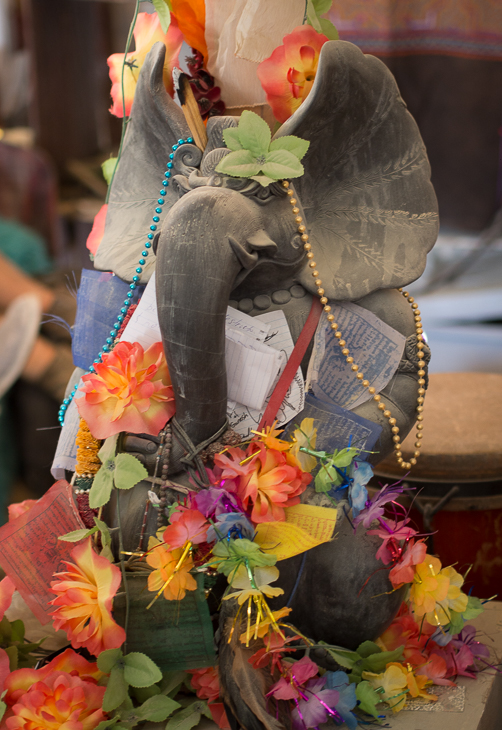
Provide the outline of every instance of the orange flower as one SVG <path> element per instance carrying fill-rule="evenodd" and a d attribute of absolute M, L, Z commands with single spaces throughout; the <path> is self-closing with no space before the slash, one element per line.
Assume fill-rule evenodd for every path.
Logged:
<path fill-rule="evenodd" d="M 196 695 L 201 699 L 207 699 L 210 703 L 218 699 L 220 692 L 219 675 L 217 667 L 206 667 L 208 668 L 193 670 L 187 670 L 192 674 L 191 681 L 191 685 L 194 690 L 196 690 Z"/>
<path fill-rule="evenodd" d="M 144 351 L 141 345 L 137 343 L 119 342 L 111 352 L 103 355 L 102 363 L 95 364 L 96 372 L 87 374 L 82 378 L 83 384 L 80 390 L 85 396 L 75 400 L 80 415 L 87 423 L 93 436 L 98 439 L 103 439 L 123 431 L 156 435 L 174 414 L 175 406 L 170 378 L 161 342 L 156 343 Z"/>
<path fill-rule="evenodd" d="M 37 681 L 21 696 L 12 708 L 12 715 L 5 720 L 5 725 L 8 730 L 93 730 L 106 717 L 101 709 L 105 688 L 64 672 L 52 672 L 45 677 L 43 681 Z"/>
<path fill-rule="evenodd" d="M 166 45 L 166 53 L 163 78 L 165 87 L 169 94 L 173 95 L 172 72 L 173 67 L 178 65 L 178 56 L 183 40 L 182 34 L 174 18 L 171 18 L 171 24 L 166 34 L 163 33 L 157 13 L 139 13 L 134 30 L 134 36 L 136 50 L 127 54 L 124 73 L 125 116 L 130 115 L 137 82 L 141 68 L 149 51 L 154 44 L 160 41 Z M 123 117 L 122 82 L 122 68 L 125 54 L 118 53 L 111 55 L 108 59 L 109 73 L 112 84 L 111 94 L 113 102 L 110 112 L 119 118 Z"/>
<path fill-rule="evenodd" d="M 415 566 L 415 574 L 413 582 L 410 589 L 410 599 L 412 607 L 416 617 L 420 617 L 426 614 L 430 614 L 434 617 L 436 613 L 436 604 L 444 600 L 447 596 L 450 583 L 448 576 L 443 574 L 441 570 L 441 562 L 436 558 L 427 554 L 426 555 L 423 563 Z"/>
<path fill-rule="evenodd" d="M 120 569 L 109 562 L 107 558 L 97 555 L 93 549 L 91 537 L 72 550 L 71 555 L 75 563 L 65 562 L 70 570 L 54 575 L 62 579 L 51 583 L 51 589 L 58 596 L 50 603 L 58 608 L 52 613 L 55 630 L 64 629 L 74 648 L 85 647 L 96 657 L 106 649 L 119 648 L 126 638 L 124 629 L 115 622 L 111 614 L 113 599 L 121 583 Z"/>
<path fill-rule="evenodd" d="M 205 18 L 206 16 L 204 0 L 172 0 L 172 12 L 176 18 L 179 28 L 183 35 L 185 40 L 189 46 L 199 51 L 204 57 L 204 62 L 206 65 L 208 58 L 208 51 L 205 36 Z"/>
<path fill-rule="evenodd" d="M 303 472 L 297 466 L 289 464 L 285 455 L 274 449 L 268 449 L 262 442 L 254 442 L 248 449 L 248 457 L 255 453 L 254 457 L 241 466 L 243 452 L 239 449 L 228 449 L 227 453 L 215 456 L 215 463 L 222 468 L 222 479 L 232 479 L 236 477 L 235 481 L 226 483 L 225 488 L 229 491 L 236 491 L 246 510 L 252 504 L 251 519 L 256 523 L 285 520 L 285 508 L 299 503 L 300 497 L 311 480 L 311 475 Z"/>
<path fill-rule="evenodd" d="M 274 115 L 279 122 L 283 123 L 293 114 L 310 93 L 316 74 L 321 47 L 329 40 L 326 36 L 317 32 L 310 25 L 303 25 L 298 27 L 290 34 L 283 37 L 283 45 L 276 48 L 270 57 L 262 62 L 257 69 L 258 76 Z"/>
<path fill-rule="evenodd" d="M 278 451 L 289 451 L 292 447 L 292 443 L 278 438 L 281 433 L 283 433 L 283 429 L 276 429 L 277 421 L 275 421 L 271 427 L 267 427 L 261 432 L 253 431 L 252 433 L 256 434 L 268 449 L 274 449 Z"/>
<path fill-rule="evenodd" d="M 77 676 L 81 679 L 95 684 L 104 675 L 97 667 L 97 663 L 87 661 L 84 657 L 68 648 L 40 669 L 26 668 L 16 670 L 11 673 L 5 683 L 6 694 L 4 700 L 8 706 L 15 705 L 34 683 L 45 680 L 52 673 L 62 673 Z"/>
<path fill-rule="evenodd" d="M 190 572 L 194 567 L 191 555 L 187 555 L 185 559 L 179 564 L 184 552 L 181 547 L 170 551 L 161 543 L 149 551 L 146 557 L 147 563 L 154 569 L 148 578 L 148 590 L 158 592 L 162 590 L 166 600 L 182 600 L 188 591 L 196 590 L 197 584 Z"/>
<path fill-rule="evenodd" d="M 183 547 L 188 542 L 195 544 L 199 544 L 206 541 L 207 532 L 210 525 L 202 513 L 195 509 L 178 509 L 173 512 L 170 518 L 171 524 L 167 526 L 163 533 L 163 541 L 169 545 L 170 549 Z"/>
<path fill-rule="evenodd" d="M 103 204 L 94 219 L 92 229 L 86 241 L 86 246 L 91 254 L 95 257 L 104 234 L 108 204 Z"/>

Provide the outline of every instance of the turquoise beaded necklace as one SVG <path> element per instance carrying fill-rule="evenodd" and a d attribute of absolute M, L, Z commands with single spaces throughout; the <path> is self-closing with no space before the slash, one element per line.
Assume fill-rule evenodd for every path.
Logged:
<path fill-rule="evenodd" d="M 95 365 L 101 362 L 103 355 L 113 349 L 118 332 L 132 303 L 135 291 L 139 283 L 142 271 L 150 251 L 162 210 L 162 206 L 165 202 L 164 198 L 172 173 L 174 153 L 181 145 L 193 143 L 193 138 L 189 136 L 186 140 L 180 139 L 172 147 L 164 177 L 154 213 L 145 244 L 131 283 L 128 292 L 116 321 L 106 341 L 94 362 L 88 369 L 88 373 L 95 372 Z M 66 412 L 78 389 L 78 382 L 73 388 L 69 396 L 65 398 L 59 409 L 58 418 L 59 424 L 63 427 Z"/>

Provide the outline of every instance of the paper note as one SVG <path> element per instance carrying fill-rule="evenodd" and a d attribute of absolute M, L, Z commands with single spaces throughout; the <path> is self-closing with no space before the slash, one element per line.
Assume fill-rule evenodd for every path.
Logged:
<path fill-rule="evenodd" d="M 162 340 L 158 318 L 156 295 L 155 275 L 152 275 L 144 291 L 138 306 L 131 317 L 121 336 L 121 341 L 140 343 L 145 350 L 153 344 Z"/>
<path fill-rule="evenodd" d="M 71 471 L 75 470 L 77 451 L 76 442 L 80 421 L 80 416 L 73 398 L 68 408 L 65 415 L 63 427 L 61 431 L 51 469 L 52 476 L 56 479 L 65 479 L 65 470 Z M 81 397 L 81 393 L 77 392 L 76 397 Z"/>
<path fill-rule="evenodd" d="M 286 318 L 282 310 L 266 313 L 255 318 L 271 327 L 264 343 L 282 353 L 284 363 L 270 389 L 269 394 L 262 408 L 258 409 L 249 408 L 238 403 L 232 408 L 227 408 L 227 416 L 231 427 L 244 437 L 248 436 L 251 430 L 255 430 L 259 424 L 269 399 L 286 363 L 294 348 L 294 345 Z M 304 403 L 304 382 L 301 368 L 299 368 L 278 411 L 277 418 L 279 425 L 283 425 L 289 422 L 302 410 Z"/>
<path fill-rule="evenodd" d="M 335 320 L 338 324 L 352 356 L 367 380 L 379 392 L 386 386 L 396 371 L 403 353 L 405 342 L 405 337 L 367 310 L 352 303 L 346 302 L 340 303 L 330 302 Z M 319 399 L 351 410 L 372 398 L 368 390 L 356 379 L 355 375 L 332 334 L 325 314 L 323 314 L 316 332 L 313 351 L 307 375 L 307 389 L 311 389 Z"/>
<path fill-rule="evenodd" d="M 337 509 L 332 509 L 300 504 L 286 509 L 286 521 L 280 522 L 261 523 L 257 526 L 255 540 L 264 551 L 272 553 L 277 556 L 278 561 L 292 557 L 331 540 L 336 525 Z"/>
<path fill-rule="evenodd" d="M 241 332 L 233 330 L 227 330 L 226 337 L 226 364 L 228 388 L 228 399 L 244 405 L 254 409 L 261 409 L 275 379 L 284 361 L 281 352 L 250 337 Z"/>
<path fill-rule="evenodd" d="M 72 487 L 63 479 L 54 484 L 44 496 L 27 512 L 0 528 L 0 565 L 11 579 L 29 607 L 43 625 L 50 620 L 49 612 L 54 608 L 48 604 L 56 596 L 50 590 L 50 583 L 53 579 L 53 574 L 65 570 L 64 560 L 71 561 L 70 552 L 76 545 L 58 540 L 58 536 L 84 527 L 73 502 Z"/>
<path fill-rule="evenodd" d="M 110 272 L 83 269 L 77 297 L 77 312 L 75 324 L 73 328 L 72 353 L 75 365 L 87 370 L 98 355 L 110 334 L 111 329 L 116 321 L 125 298 L 129 290 L 129 284 Z M 144 287 L 138 287 L 135 296 L 142 291 Z"/>
<path fill-rule="evenodd" d="M 229 330 L 235 330 L 246 334 L 254 340 L 264 342 L 270 330 L 270 324 L 263 322 L 257 317 L 252 317 L 244 313 L 229 306 L 226 315 L 226 332 L 228 337 Z"/>

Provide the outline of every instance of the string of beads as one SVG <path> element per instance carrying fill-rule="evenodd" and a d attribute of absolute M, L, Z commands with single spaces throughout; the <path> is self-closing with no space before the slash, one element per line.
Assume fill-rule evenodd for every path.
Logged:
<path fill-rule="evenodd" d="M 387 419 L 391 429 L 396 459 L 403 469 L 407 469 L 416 464 L 420 453 L 423 425 L 423 411 L 425 376 L 425 361 L 423 357 L 423 351 L 424 345 L 422 339 L 423 330 L 418 306 L 410 295 L 401 289 L 399 290 L 410 303 L 414 312 L 419 360 L 419 385 L 417 403 L 417 439 L 415 446 L 416 450 L 409 462 L 404 460 L 401 449 L 401 440 L 396 420 L 388 407 L 382 400 L 381 396 L 360 371 L 352 356 L 332 313 L 320 278 L 308 234 L 293 191 L 290 187 L 289 181 L 285 180 L 281 183 L 286 190 L 292 210 L 308 261 L 320 301 L 327 316 L 327 320 L 346 361 L 351 367 L 352 371 L 363 387 L 367 388 L 378 408 L 383 412 L 383 416 Z"/>
<path fill-rule="evenodd" d="M 193 143 L 193 138 L 189 137 L 185 139 L 179 139 L 177 143 L 173 145 L 166 168 L 159 193 L 159 197 L 156 202 L 156 206 L 143 251 L 137 265 L 133 279 L 116 321 L 113 326 L 106 341 L 94 362 L 87 372 L 95 372 L 95 365 L 101 362 L 103 355 L 112 350 L 118 338 L 118 333 L 124 321 L 133 302 L 134 293 L 140 281 L 140 277 L 147 258 L 151 252 L 152 244 L 165 201 L 165 197 L 172 173 L 174 154 L 181 145 Z M 73 388 L 69 396 L 64 399 L 59 409 L 58 418 L 59 424 L 63 427 L 66 412 L 78 389 L 78 382 Z"/>

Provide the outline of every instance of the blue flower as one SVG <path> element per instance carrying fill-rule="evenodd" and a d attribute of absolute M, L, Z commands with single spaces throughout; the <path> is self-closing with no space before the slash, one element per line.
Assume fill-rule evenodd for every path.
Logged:
<path fill-rule="evenodd" d="M 357 705 L 356 690 L 356 685 L 350 683 L 348 676 L 345 672 L 341 671 L 333 672 L 327 671 L 324 676 L 326 679 L 326 689 L 335 689 L 339 694 L 339 699 L 335 707 L 336 710 L 344 720 L 350 730 L 355 730 L 358 726 L 358 722 L 355 716 L 351 711 Z"/>
<path fill-rule="evenodd" d="M 359 512 L 364 509 L 368 498 L 368 494 L 366 485 L 373 475 L 373 471 L 371 465 L 366 462 L 360 462 L 354 461 L 350 467 L 350 476 L 352 480 L 349 490 L 349 500 L 351 505 L 354 518 L 358 516 Z"/>
<path fill-rule="evenodd" d="M 214 526 L 210 527 L 207 534 L 207 541 L 210 542 L 226 538 L 229 534 L 233 538 L 246 538 L 252 541 L 254 536 L 254 527 L 246 516 L 239 512 L 231 512 L 229 513 L 221 513 L 215 520 Z"/>

